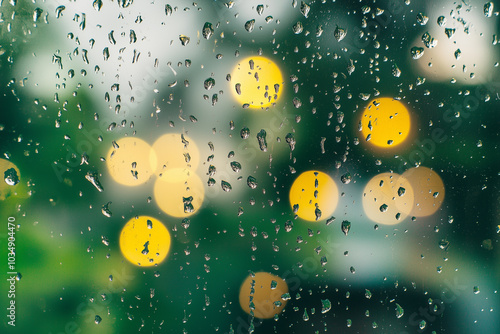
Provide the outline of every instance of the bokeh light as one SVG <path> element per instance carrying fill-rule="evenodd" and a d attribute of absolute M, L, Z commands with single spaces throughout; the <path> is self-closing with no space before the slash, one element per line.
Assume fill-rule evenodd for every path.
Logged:
<path fill-rule="evenodd" d="M 377 175 L 371 179 L 364 188 L 362 201 L 364 212 L 368 218 L 377 223 L 389 225 L 397 224 L 403 221 L 412 211 L 414 200 L 414 191 L 409 181 L 404 177 L 395 173 L 383 173 Z"/>
<path fill-rule="evenodd" d="M 133 264 L 140 266 L 152 266 L 161 263 L 166 257 L 169 251 L 171 240 L 170 234 L 162 222 L 152 217 L 146 216 L 140 216 L 130 219 L 123 228 L 120 235 L 119 243 L 121 251 L 125 258 Z"/>
<path fill-rule="evenodd" d="M 283 91 L 283 77 L 279 68 L 274 62 L 267 58 L 259 56 L 246 58 L 239 62 L 233 70 L 231 74 L 231 80 L 229 84 L 234 95 L 238 102 L 251 108 L 265 108 L 277 102 Z"/>
<path fill-rule="evenodd" d="M 21 177 L 20 171 L 17 166 L 13 163 L 5 159 L 0 159 L 0 178 L 1 176 L 0 185 L 0 201 L 5 199 L 12 195 L 16 188 L 16 186 L 19 182 Z"/>
<path fill-rule="evenodd" d="M 322 220 L 328 218 L 334 211 L 338 203 L 339 197 L 338 189 L 335 183 L 331 177 L 324 173 L 319 171 L 306 171 L 298 176 L 292 185 L 289 196 L 290 203 L 293 209 L 300 218 L 310 221 Z"/>
<path fill-rule="evenodd" d="M 253 315 L 257 318 L 264 319 L 268 319 L 273 317 L 281 312 L 285 308 L 287 301 L 282 299 L 281 296 L 289 291 L 287 283 L 281 277 L 264 272 L 257 272 L 253 278 L 251 275 L 246 278 L 240 287 L 239 300 L 241 308 L 250 315 L 253 310 Z"/>
<path fill-rule="evenodd" d="M 428 216 L 434 214 L 439 209 L 443 202 L 445 197 L 445 189 L 444 184 L 440 176 L 434 171 L 426 167 L 422 167 L 412 168 L 403 173 L 402 176 L 406 178 L 411 184 L 413 188 L 415 198 L 413 208 L 411 212 L 412 216 L 421 217 Z"/>
<path fill-rule="evenodd" d="M 160 209 L 169 215 L 175 217 L 186 217 L 191 215 L 198 211 L 202 205 L 205 195 L 205 190 L 203 182 L 196 173 L 187 169 L 178 168 L 166 171 L 156 180 L 154 187 L 154 198 Z"/>
<path fill-rule="evenodd" d="M 400 102 L 391 98 L 378 98 L 371 101 L 365 109 L 361 119 L 362 132 L 363 140 L 374 146 L 386 148 L 394 147 L 404 142 L 410 133 L 411 125 L 410 115 L 406 107 Z"/>
<path fill-rule="evenodd" d="M 200 155 L 199 150 L 195 142 L 189 137 L 185 135 L 177 133 L 169 133 L 171 134 L 166 134 L 157 139 L 152 146 L 151 157 L 151 164 L 156 167 L 156 172 L 160 175 L 166 171 L 178 168 L 189 168 L 195 171 L 198 166 L 200 161 Z"/>
<path fill-rule="evenodd" d="M 143 184 L 151 178 L 154 172 L 156 164 L 155 152 L 151 152 L 151 146 L 142 139 L 130 137 L 125 137 L 118 140 L 108 152 L 106 159 L 106 163 L 109 172 L 112 177 L 117 183 L 128 186 L 135 186 Z"/>

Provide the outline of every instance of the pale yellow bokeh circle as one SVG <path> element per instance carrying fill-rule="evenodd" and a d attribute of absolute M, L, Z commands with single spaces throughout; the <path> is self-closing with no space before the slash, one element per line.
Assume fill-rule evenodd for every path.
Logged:
<path fill-rule="evenodd" d="M 397 224 L 403 221 L 412 211 L 414 200 L 414 191 L 409 181 L 401 175 L 394 173 L 383 173 L 377 175 L 371 179 L 364 188 L 362 201 L 364 212 L 368 218 L 377 223 L 391 225 Z"/>
<path fill-rule="evenodd" d="M 154 187 L 154 198 L 160 209 L 169 215 L 175 217 L 186 217 L 191 215 L 199 210 L 203 203 L 205 193 L 204 184 L 198 175 L 194 172 L 187 169 L 178 168 L 166 171 L 156 180 Z"/>
<path fill-rule="evenodd" d="M 413 216 L 420 217 L 428 216 L 434 214 L 441 206 L 445 197 L 445 186 L 440 176 L 434 171 L 426 167 L 420 167 L 416 168 L 412 168 L 403 173 L 402 175 L 407 178 L 412 185 L 415 195 L 415 199 L 412 212 L 411 213 Z"/>
<path fill-rule="evenodd" d="M 149 180 L 154 173 L 156 165 L 156 158 L 154 152 L 151 152 L 151 147 L 148 143 L 141 139 L 133 137 L 125 137 L 116 141 L 117 147 L 113 146 L 108 152 L 106 158 L 106 164 L 109 172 L 112 177 L 117 183 L 128 186 L 135 186 L 143 184 Z"/>
<path fill-rule="evenodd" d="M 388 148 L 396 146 L 404 142 L 410 133 L 411 127 L 411 119 L 408 111 L 404 104 L 391 98 L 378 98 L 371 101 L 365 109 L 361 118 L 363 142 L 370 136 L 367 142 L 378 147 Z"/>
<path fill-rule="evenodd" d="M 243 105 L 247 104 L 251 108 L 264 108 L 276 103 L 283 91 L 283 86 L 284 82 L 282 74 L 279 68 L 274 62 L 267 58 L 260 56 L 246 58 L 240 61 L 232 71 L 230 84 L 233 95 L 239 103 Z"/>
<path fill-rule="evenodd" d="M 298 204 L 298 209 L 296 213 L 300 218 L 310 221 L 323 220 L 329 218 L 336 208 L 339 198 L 338 188 L 332 178 L 323 172 L 314 171 L 307 171 L 299 175 L 294 181 L 290 190 L 289 197 L 290 204 L 292 208 Z M 317 219 L 316 209 L 319 209 L 321 215 Z"/>
<path fill-rule="evenodd" d="M 282 299 L 281 296 L 289 291 L 287 283 L 281 277 L 264 272 L 257 272 L 253 278 L 251 275 L 245 279 L 240 288 L 239 299 L 240 306 L 245 312 L 249 314 L 253 311 L 255 318 L 268 319 L 281 312 L 286 305 L 287 301 Z M 252 292 L 252 284 L 254 280 L 253 293 Z M 275 285 L 275 289 L 271 287 Z"/>
<path fill-rule="evenodd" d="M 196 144 L 192 139 L 185 135 L 177 133 L 169 133 L 171 134 L 166 134 L 157 139 L 152 146 L 151 159 L 151 164 L 155 166 L 158 175 L 168 170 L 179 168 L 189 168 L 195 171 L 198 166 L 200 161 L 200 155 L 199 150 Z"/>
<path fill-rule="evenodd" d="M 20 181 L 21 177 L 20 171 L 16 165 L 10 161 L 5 159 L 0 159 L 0 200 L 4 200 L 13 194 L 17 188 L 19 184 L 19 183 L 15 185 L 10 185 L 5 182 L 5 172 L 12 168 L 16 171 L 18 179 L 19 179 Z"/>
<path fill-rule="evenodd" d="M 119 242 L 120 249 L 125 258 L 133 264 L 140 266 L 152 266 L 161 263 L 166 257 L 170 249 L 171 239 L 169 232 L 162 222 L 152 217 L 146 216 L 140 216 L 133 218 L 126 223 L 121 232 Z"/>

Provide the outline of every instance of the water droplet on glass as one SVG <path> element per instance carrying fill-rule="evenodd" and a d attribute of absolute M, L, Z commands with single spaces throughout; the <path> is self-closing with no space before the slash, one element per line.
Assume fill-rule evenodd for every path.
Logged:
<path fill-rule="evenodd" d="M 349 184 L 351 181 L 352 177 L 350 173 L 348 172 L 344 174 L 341 177 L 341 182 L 345 184 Z"/>
<path fill-rule="evenodd" d="M 294 24 L 292 29 L 295 34 L 299 34 L 302 33 L 303 29 L 303 25 L 299 20 L 298 22 Z"/>
<path fill-rule="evenodd" d="M 226 181 L 222 180 L 221 182 L 221 186 L 222 190 L 226 192 L 230 192 L 232 189 L 232 187 L 230 183 Z"/>
<path fill-rule="evenodd" d="M 211 23 L 210 22 L 206 22 L 203 27 L 202 34 L 204 38 L 208 40 L 214 34 L 214 30 Z"/>
<path fill-rule="evenodd" d="M 256 188 L 258 184 L 256 178 L 252 176 L 248 176 L 247 180 L 247 184 L 251 189 L 255 189 Z"/>
<path fill-rule="evenodd" d="M 100 324 L 100 323 L 102 320 L 102 318 L 98 315 L 95 316 L 95 322 L 94 320 L 95 324 Z"/>
<path fill-rule="evenodd" d="M 422 36 L 422 41 L 427 48 L 432 48 L 436 46 L 438 41 L 432 37 L 431 36 L 429 32 L 425 32 Z"/>
<path fill-rule="evenodd" d="M 20 182 L 19 176 L 14 168 L 8 168 L 4 173 L 4 180 L 6 184 L 10 186 L 14 186 Z"/>
<path fill-rule="evenodd" d="M 479 294 L 480 292 L 479 287 L 478 286 L 474 286 L 473 289 L 473 293 L 475 294 Z"/>
<path fill-rule="evenodd" d="M 424 55 L 424 48 L 420 47 L 412 47 L 410 51 L 411 51 L 411 54 L 412 58 L 416 60 L 420 58 Z"/>
<path fill-rule="evenodd" d="M 241 164 L 239 162 L 235 161 L 234 161 L 230 163 L 230 165 L 233 171 L 235 172 L 239 172 L 241 169 Z"/>
<path fill-rule="evenodd" d="M 443 16 L 439 16 L 437 20 L 437 24 L 442 27 L 443 26 L 446 24 L 446 18 Z"/>
<path fill-rule="evenodd" d="M 250 132 L 249 128 L 245 127 L 240 131 L 240 135 L 242 139 L 246 139 L 249 138 Z"/>
<path fill-rule="evenodd" d="M 254 30 L 255 24 L 255 19 L 253 19 L 248 21 L 247 21 L 244 26 L 245 30 L 250 33 L 251 32 Z"/>
<path fill-rule="evenodd" d="M 179 35 L 179 40 L 180 40 L 182 45 L 185 46 L 189 44 L 190 40 L 190 38 L 188 36 L 184 35 L 180 34 L 182 35 Z"/>
<path fill-rule="evenodd" d="M 404 310 L 397 302 L 396 305 L 396 316 L 398 319 L 402 317 L 404 314 Z"/>
<path fill-rule="evenodd" d="M 334 32 L 334 36 L 337 41 L 339 42 L 345 38 L 347 34 L 347 30 L 342 28 L 338 26 L 336 26 L 336 28 Z"/>
<path fill-rule="evenodd" d="M 257 137 L 260 149 L 264 152 L 267 152 L 267 146 L 266 135 L 266 131 L 263 129 L 261 129 L 259 133 L 258 132 Z"/>
<path fill-rule="evenodd" d="M 292 152 L 295 149 L 296 141 L 294 136 L 293 133 L 288 133 L 285 138 L 285 139 L 289 146 Z"/>
<path fill-rule="evenodd" d="M 388 205 L 386 204 L 382 204 L 379 209 L 381 213 L 382 212 L 387 212 L 388 208 Z"/>
<path fill-rule="evenodd" d="M 416 18 L 418 23 L 423 26 L 424 25 L 426 25 L 428 21 L 428 17 L 421 13 L 419 13 L 418 15 L 417 13 L 417 18 Z"/>
<path fill-rule="evenodd" d="M 493 13 L 494 6 L 493 2 L 489 2 L 484 5 L 483 10 L 485 17 L 491 17 Z"/>
<path fill-rule="evenodd" d="M 207 78 L 204 82 L 204 87 L 207 91 L 208 90 L 212 89 L 215 85 L 215 80 L 212 78 Z"/>
<path fill-rule="evenodd" d="M 345 220 L 343 221 L 342 221 L 341 225 L 341 229 L 343 233 L 347 236 L 349 232 L 351 227 L 351 223 L 349 221 Z"/>

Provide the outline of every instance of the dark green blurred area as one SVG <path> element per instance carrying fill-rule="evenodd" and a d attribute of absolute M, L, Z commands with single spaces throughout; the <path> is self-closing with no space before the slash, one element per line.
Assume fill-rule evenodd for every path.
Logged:
<path fill-rule="evenodd" d="M 0 51 L 1 155 L 19 167 L 21 181 L 0 204 L 0 258 L 7 259 L 7 217 L 16 218 L 16 268 L 23 276 L 16 284 L 16 328 L 2 322 L 1 333 L 190 333 L 223 332 L 248 333 L 252 325 L 256 333 L 309 333 L 324 332 L 355 333 L 498 333 L 500 255 L 498 247 L 500 219 L 499 145 L 500 67 L 491 65 L 492 79 L 479 85 L 428 81 L 417 87 L 413 60 L 407 50 L 422 32 L 414 17 L 426 7 L 422 4 L 391 1 L 376 3 L 312 2 L 308 19 L 289 1 L 286 12 L 272 14 L 285 17 L 279 25 L 256 28 L 251 39 L 242 25 L 225 27 L 225 20 L 233 20 L 235 14 L 219 1 L 207 1 L 176 5 L 196 11 L 207 10 L 214 23 L 220 21 L 216 34 L 225 33 L 218 49 L 201 38 L 191 68 L 177 68 L 179 84 L 169 89 L 167 79 L 159 82 L 160 95 L 150 91 L 144 102 L 122 103 L 124 109 L 115 114 L 116 94 L 100 83 L 102 72 L 92 73 L 97 63 L 83 64 L 80 55 L 70 62 L 65 57 L 73 51 L 66 43 L 66 33 L 53 12 L 44 11 L 35 25 L 32 12 L 42 4 L 1 2 Z M 153 181 L 135 189 L 114 184 L 100 158 L 106 156 L 113 140 L 135 135 L 151 144 L 163 133 L 186 132 L 197 141 L 202 162 L 199 173 L 205 183 L 206 157 L 212 154 L 207 143 L 213 141 L 218 155 L 225 155 L 228 146 L 243 165 L 242 180 L 231 174 L 232 193 L 219 192 L 206 198 L 202 208 L 190 218 L 190 228 L 182 228 L 182 218 L 171 217 L 161 211 L 153 200 Z M 361 202 L 363 185 L 376 174 L 392 171 L 400 174 L 417 164 L 437 170 L 446 187 L 446 200 L 436 214 L 413 221 L 409 217 L 397 226 L 377 226 L 364 214 Z M 259 47 L 264 55 L 282 65 L 285 92 L 276 106 L 257 115 L 231 101 L 230 86 L 224 79 L 236 62 L 235 49 L 243 56 L 257 55 Z M 412 115 L 414 138 L 398 150 L 374 151 L 360 136 L 357 126 L 362 111 L 378 90 L 381 96 L 400 97 Z M 295 218 L 287 198 L 292 182 L 301 173 L 314 168 L 332 176 L 343 194 L 330 225 Z M 119 233 L 127 221 L 137 215 L 151 215 L 164 222 L 173 239 L 168 258 L 157 267 L 140 268 L 128 262 L 119 251 Z M 238 299 L 240 285 L 251 272 L 265 271 L 286 278 L 292 297 L 277 321 L 252 319 L 241 309 Z M 32 66 L 49 67 L 65 78 L 70 67 L 78 74 L 72 79 L 60 79 L 68 86 L 35 96 L 26 86 L 30 84 L 30 68 L 16 68 L 17 61 L 49 41 L 61 49 L 49 51 L 64 58 L 65 68 L 59 71 L 50 57 L 36 58 Z M 347 54 L 332 37 L 334 26 L 348 14 L 356 26 L 362 20 L 362 6 L 387 9 L 402 8 L 375 38 L 383 47 L 374 48 L 374 40 L 359 42 L 357 35 L 348 33 L 345 42 L 352 46 Z M 215 107 L 203 99 L 202 82 L 213 70 L 221 100 Z M 269 152 L 260 152 L 255 136 L 263 126 L 275 130 L 268 134 Z M 223 51 L 223 71 L 201 68 Z M 104 191 L 100 193 L 84 176 L 89 172 L 98 172 Z M 94 96 L 104 96 L 107 91 L 112 96 L 108 110 L 95 102 Z M 311 34 L 294 34 L 290 22 L 301 21 Z M 6 309 L 8 286 L 4 278 L 0 286 L 2 309 Z M 246 187 L 246 176 L 254 175 L 260 183 L 256 190 Z M 352 230 L 346 237 L 339 226 L 343 219 L 351 220 Z M 292 153 L 284 137 L 292 132 L 298 144 Z M 163 55 L 162 62 L 184 62 L 186 57 Z M 345 127 L 335 131 L 337 112 L 343 112 Z M 251 136 L 245 143 L 238 133 L 245 126 L 250 126 Z M 197 123 L 179 119 L 179 109 L 197 118 Z M 378 84 L 369 59 L 379 59 Z M 348 172 L 354 177 L 350 184 L 341 185 L 340 176 Z M 391 66 L 396 63 L 403 73 L 399 78 L 391 75 Z M 332 310 L 323 314 L 321 299 L 332 302 Z M 100 208 L 110 201 L 111 217 L 104 217 Z M 356 61 L 353 75 L 345 74 L 350 58 Z M 326 31 L 321 38 L 312 37 L 319 23 Z M 395 316 L 395 302 L 405 308 L 401 319 Z M 442 130 L 442 142 L 432 140 L 435 128 Z M 450 248 L 442 251 L 437 243 L 443 239 L 450 242 Z M 489 18 L 494 31 L 499 31 L 498 16 Z M 135 123 L 134 129 L 119 126 L 122 119 Z M 297 75 L 298 93 L 294 93 L 291 75 Z M 80 164 L 83 151 L 89 155 L 89 164 Z M 184 75 L 191 83 L 189 89 L 180 84 Z M 293 97 L 301 99 L 302 107 L 294 108 Z M 286 221 L 293 221 L 293 230 L 285 232 Z M 323 40 L 332 40 L 331 49 L 325 50 Z M 119 125 L 112 131 L 105 130 L 112 121 Z M 474 11 L 482 11 L 483 3 L 474 3 Z M 240 14 L 262 19 L 249 4 L 253 14 Z M 489 50 L 499 59 L 498 45 Z M 369 100 L 360 99 L 362 92 L 372 94 Z M 343 86 L 341 93 L 333 93 L 333 86 Z M 328 258 L 328 265 L 320 265 L 322 255 Z M 103 2 L 122 11 L 115 2 Z M 87 11 L 87 20 L 99 14 Z M 426 327 L 418 330 L 421 320 L 426 320 Z M 436 306 L 430 315 L 421 311 Z M 127 86 L 127 78 L 121 78 L 120 86 Z M 443 266 L 443 273 L 437 274 L 436 266 Z M 82 69 L 87 71 L 87 77 L 78 76 Z M 236 129 L 230 130 L 229 121 L 234 121 Z M 393 255 L 377 258 L 373 253 Z M 482 292 L 472 293 L 477 284 Z M 95 324 L 97 314 L 103 321 Z M 136 2 L 129 6 L 147 6 Z"/>

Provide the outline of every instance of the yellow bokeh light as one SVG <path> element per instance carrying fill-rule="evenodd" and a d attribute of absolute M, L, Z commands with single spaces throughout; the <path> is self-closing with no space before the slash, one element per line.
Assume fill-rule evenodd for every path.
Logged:
<path fill-rule="evenodd" d="M 389 225 L 397 224 L 404 220 L 412 211 L 414 200 L 414 191 L 409 181 L 401 175 L 394 173 L 382 173 L 372 178 L 367 184 L 364 189 L 362 201 L 364 212 L 368 218 L 377 223 Z"/>
<path fill-rule="evenodd" d="M 388 148 L 396 146 L 404 142 L 410 133 L 411 123 L 410 114 L 404 105 L 400 102 L 391 98 L 378 98 L 371 101 L 365 109 L 361 119 L 362 132 L 363 140 L 378 147 Z"/>
<path fill-rule="evenodd" d="M 165 134 L 156 140 L 152 147 L 151 158 L 151 164 L 155 166 L 157 174 L 161 174 L 168 170 L 179 168 L 189 168 L 195 171 L 200 161 L 200 155 L 199 150 L 196 144 L 192 139 L 185 135 L 176 133 L 172 133 L 170 134 Z"/>
<path fill-rule="evenodd" d="M 0 159 L 0 178 L 1 176 L 0 185 L 0 200 L 4 200 L 13 194 L 13 193 L 17 187 L 17 185 L 12 185 L 8 184 L 5 180 L 5 173 L 9 171 L 12 167 L 15 171 L 17 175 L 17 179 L 19 179 L 20 181 L 21 176 L 20 171 L 17 166 L 13 163 L 5 159 Z"/>
<path fill-rule="evenodd" d="M 420 217 L 428 216 L 434 214 L 439 209 L 443 202 L 445 197 L 445 189 L 444 184 L 440 176 L 434 171 L 426 167 L 420 167 L 416 168 L 411 168 L 402 174 L 413 186 L 415 197 L 412 213 L 413 216 Z"/>
<path fill-rule="evenodd" d="M 274 62 L 267 58 L 259 56 L 247 58 L 238 63 L 231 73 L 231 90 L 238 102 L 251 108 L 264 108 L 276 103 L 283 91 L 283 77 L 279 68 Z"/>
<path fill-rule="evenodd" d="M 132 137 L 125 137 L 116 141 L 116 144 L 108 152 L 106 159 L 106 163 L 109 172 L 112 177 L 117 183 L 128 186 L 135 186 L 140 185 L 148 181 L 153 176 L 156 165 L 156 158 L 154 152 L 151 152 L 151 147 L 148 143 L 141 139 Z"/>
<path fill-rule="evenodd" d="M 306 171 L 298 176 L 292 185 L 289 196 L 290 203 L 293 209 L 297 204 L 298 206 L 296 213 L 300 218 L 310 221 L 322 220 L 328 218 L 333 213 L 337 206 L 339 197 L 338 189 L 332 178 L 323 172 L 315 171 Z"/>
<path fill-rule="evenodd" d="M 239 298 L 240 306 L 245 312 L 249 314 L 253 311 L 255 317 L 262 319 L 269 319 L 280 313 L 286 305 L 287 301 L 282 299 L 281 296 L 289 291 L 287 283 L 279 277 L 265 272 L 257 272 L 254 277 L 248 276 L 242 284 L 240 288 Z M 252 284 L 254 281 L 253 290 L 252 294 Z"/>
<path fill-rule="evenodd" d="M 154 187 L 154 197 L 160 209 L 169 215 L 175 217 L 186 217 L 191 215 L 199 210 L 203 202 L 205 193 L 204 184 L 198 175 L 194 172 L 187 169 L 178 168 L 166 171 L 156 180 Z"/>
<path fill-rule="evenodd" d="M 169 232 L 162 222 L 152 217 L 146 216 L 140 216 L 130 219 L 123 228 L 120 235 L 119 244 L 122 253 L 126 259 L 135 265 L 142 266 L 152 266 L 161 263 L 166 257 L 170 249 L 171 239 Z"/>

